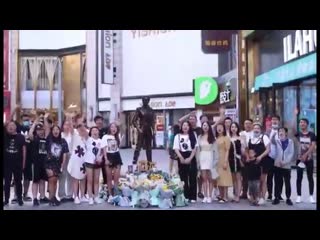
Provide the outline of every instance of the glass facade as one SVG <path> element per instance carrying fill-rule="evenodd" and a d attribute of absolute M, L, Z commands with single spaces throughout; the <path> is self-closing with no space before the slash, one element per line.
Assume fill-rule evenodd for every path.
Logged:
<path fill-rule="evenodd" d="M 311 131 L 316 132 L 317 121 L 316 116 L 317 110 L 316 89 L 316 79 L 312 79 L 310 80 L 304 81 L 300 86 L 300 111 L 299 118 L 307 118 L 309 121 L 309 127 Z"/>

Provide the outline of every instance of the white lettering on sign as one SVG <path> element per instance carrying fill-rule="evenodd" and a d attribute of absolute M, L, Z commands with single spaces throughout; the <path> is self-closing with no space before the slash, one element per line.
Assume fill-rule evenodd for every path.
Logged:
<path fill-rule="evenodd" d="M 294 38 L 294 42 L 293 43 L 292 35 L 289 35 L 283 39 L 283 48 L 284 62 L 287 62 L 294 59 L 304 55 L 312 52 L 316 50 L 317 45 L 316 40 L 317 30 L 296 30 Z"/>
<path fill-rule="evenodd" d="M 176 101 L 158 101 L 156 102 L 150 102 L 150 104 L 149 104 L 151 108 L 158 109 L 164 109 L 171 108 L 175 108 L 176 104 Z M 142 106 L 142 103 L 140 103 L 140 106 Z"/>
<path fill-rule="evenodd" d="M 225 103 L 230 102 L 230 93 L 231 93 L 230 89 L 228 89 L 222 92 L 220 92 L 220 104 L 224 104 Z"/>
<path fill-rule="evenodd" d="M 104 68 L 104 76 L 103 83 L 109 84 L 113 84 L 113 40 L 113 31 L 111 30 L 103 30 L 104 52 L 104 60 L 103 64 Z"/>

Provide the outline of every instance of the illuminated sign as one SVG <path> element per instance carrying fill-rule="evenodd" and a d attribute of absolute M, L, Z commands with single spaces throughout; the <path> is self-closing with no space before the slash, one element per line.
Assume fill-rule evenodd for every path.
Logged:
<path fill-rule="evenodd" d="M 214 79 L 210 77 L 200 77 L 194 80 L 194 89 L 195 103 L 199 105 L 207 105 L 213 102 L 217 99 L 218 93 L 218 85 L 215 79 Z"/>

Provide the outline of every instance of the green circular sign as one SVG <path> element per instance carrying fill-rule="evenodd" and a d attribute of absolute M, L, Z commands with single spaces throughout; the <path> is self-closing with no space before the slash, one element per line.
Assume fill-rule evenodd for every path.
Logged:
<path fill-rule="evenodd" d="M 213 102 L 217 99 L 218 95 L 218 85 L 215 79 L 214 79 L 210 77 L 197 77 L 194 82 L 195 86 L 194 89 L 195 99 L 195 103 L 199 105 L 207 105 Z"/>

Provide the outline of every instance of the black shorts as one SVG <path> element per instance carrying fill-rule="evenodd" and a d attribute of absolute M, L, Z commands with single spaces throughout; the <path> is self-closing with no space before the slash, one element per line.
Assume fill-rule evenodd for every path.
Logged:
<path fill-rule="evenodd" d="M 48 160 L 50 161 L 46 161 L 44 166 L 46 170 L 51 170 L 53 172 L 53 176 L 57 177 L 58 176 L 61 174 L 61 165 L 58 161 L 54 160 Z M 49 175 L 48 178 L 50 177 Z"/>
<path fill-rule="evenodd" d="M 24 180 L 28 180 L 31 181 L 33 180 L 32 173 L 32 163 L 31 159 L 27 158 L 26 161 L 25 169 L 23 171 Z"/>
<path fill-rule="evenodd" d="M 97 169 L 101 168 L 101 165 L 95 164 L 93 164 L 85 162 L 85 167 L 88 168 L 93 169 Z"/>
<path fill-rule="evenodd" d="M 114 168 L 120 165 L 120 166 L 123 165 L 121 157 L 119 152 L 114 152 L 116 153 L 107 153 L 107 158 L 110 163 L 108 166 L 111 168 Z"/>
<path fill-rule="evenodd" d="M 36 183 L 40 182 L 40 180 L 47 181 L 47 176 L 43 161 L 34 161 L 33 166 L 33 182 Z"/>
<path fill-rule="evenodd" d="M 235 164 L 234 160 L 230 160 L 229 163 L 230 169 L 232 174 L 233 173 L 237 173 L 241 171 L 240 159 L 236 158 L 236 167 L 235 169 Z"/>
<path fill-rule="evenodd" d="M 262 170 L 262 174 L 268 174 L 270 171 L 274 166 L 274 160 L 268 156 L 262 159 L 260 165 L 261 163 Z"/>

